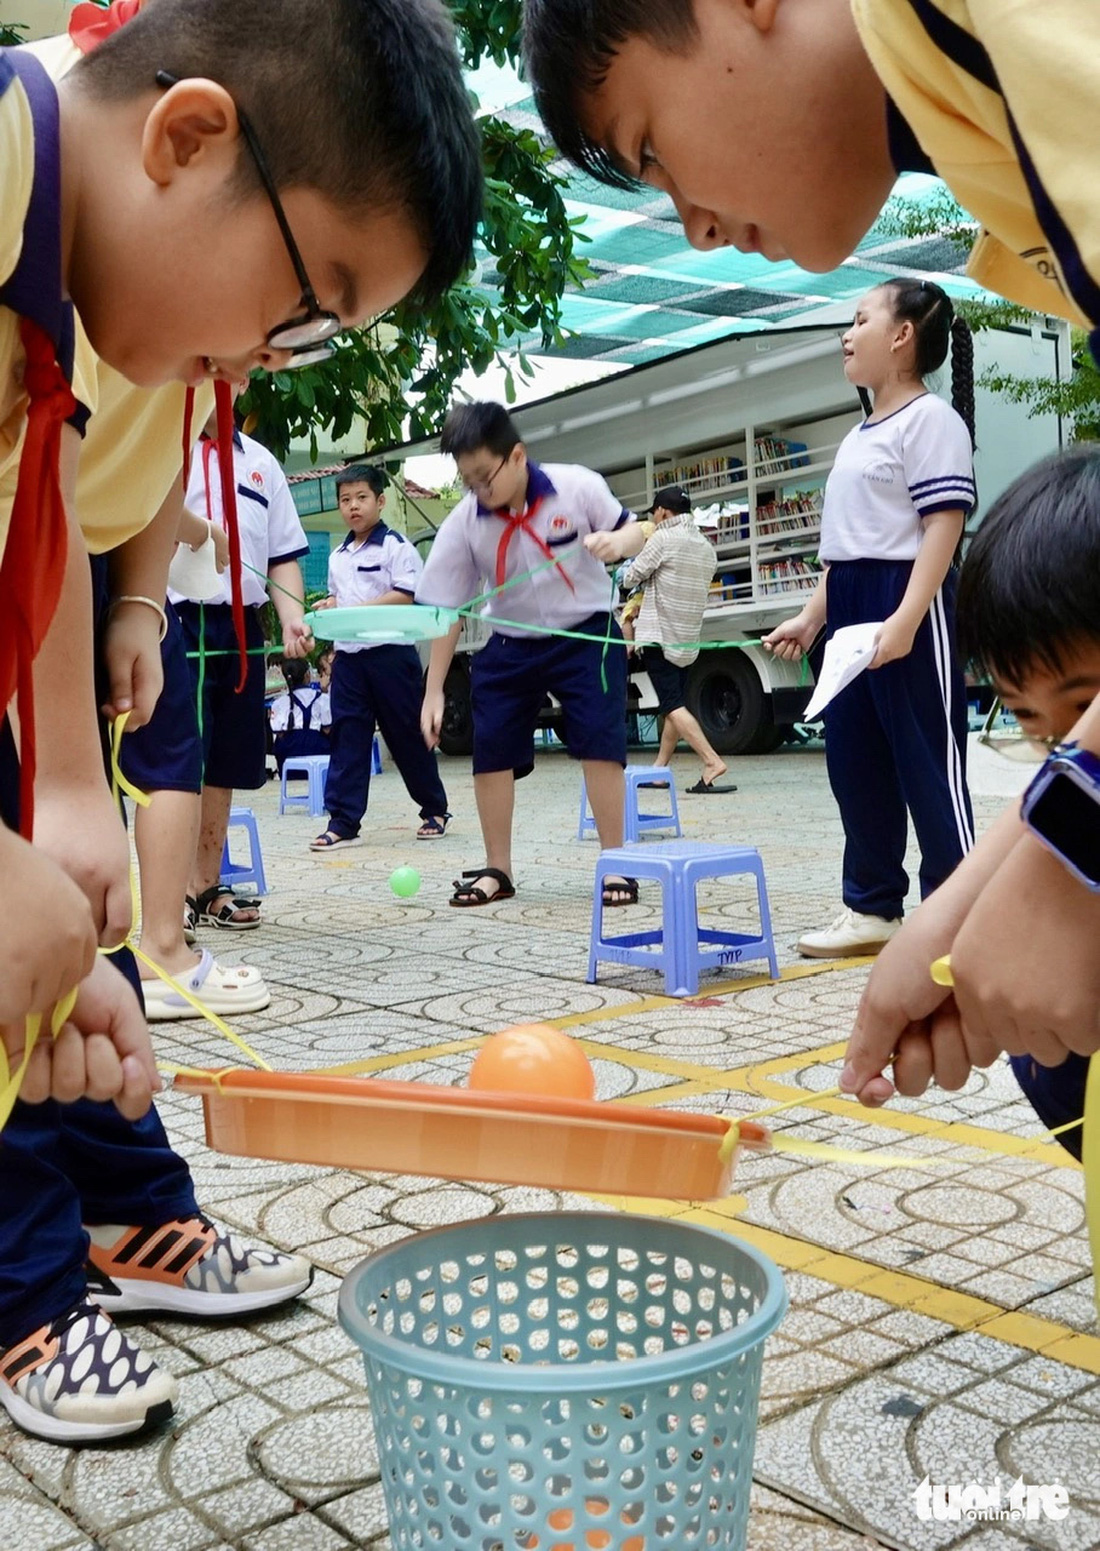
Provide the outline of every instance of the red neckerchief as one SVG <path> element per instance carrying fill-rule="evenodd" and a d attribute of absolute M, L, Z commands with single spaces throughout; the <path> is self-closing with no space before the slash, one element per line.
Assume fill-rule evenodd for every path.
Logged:
<path fill-rule="evenodd" d="M 0 655 L 0 706 L 6 706 L 17 695 L 20 741 L 20 832 L 28 839 L 32 838 L 36 757 L 33 672 L 33 660 L 41 647 L 60 598 L 67 553 L 67 519 L 58 471 L 62 428 L 76 408 L 74 396 L 56 360 L 54 343 L 36 323 L 21 317 L 20 332 L 25 355 L 24 385 L 29 397 L 25 436 L 6 544 L 0 564 L 0 616 L 4 621 L 4 649 Z"/>
<path fill-rule="evenodd" d="M 144 4 L 144 0 L 116 0 L 106 9 L 90 0 L 77 4 L 71 13 L 68 30 L 72 42 L 84 53 L 90 53 L 106 37 L 118 30 L 138 13 Z"/>
<path fill-rule="evenodd" d="M 229 538 L 231 599 L 232 615 L 239 656 L 240 672 L 236 692 L 240 693 L 243 689 L 248 668 L 245 619 L 242 586 L 242 558 L 236 500 L 232 407 L 233 397 L 229 383 L 218 381 L 215 385 L 217 417 L 217 439 L 218 469 L 222 500 L 223 525 Z M 215 448 L 214 440 L 204 434 L 202 441 L 203 470 L 207 520 L 214 521 L 211 497 L 211 461 Z"/>
<path fill-rule="evenodd" d="M 497 548 L 495 583 L 496 587 L 502 587 L 505 582 L 508 549 L 516 532 L 521 530 L 527 534 L 546 558 L 554 561 L 557 570 L 571 591 L 575 592 L 575 585 L 563 566 L 550 547 L 530 526 L 545 497 L 539 493 L 533 504 L 526 506 L 522 513 L 514 513 L 506 508 L 496 509 L 494 514 L 506 524 Z"/>

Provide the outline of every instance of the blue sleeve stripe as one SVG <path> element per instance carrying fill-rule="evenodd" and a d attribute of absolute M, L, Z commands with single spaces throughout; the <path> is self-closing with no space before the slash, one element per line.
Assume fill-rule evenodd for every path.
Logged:
<path fill-rule="evenodd" d="M 300 548 L 288 553 L 278 555 L 270 556 L 268 560 L 268 567 L 299 559 L 309 554 L 310 551 L 308 547 Z"/>
<path fill-rule="evenodd" d="M 624 525 L 632 520 L 633 515 L 628 509 L 623 508 L 613 530 L 611 531 L 616 531 Z"/>
<path fill-rule="evenodd" d="M 239 481 L 236 493 L 256 502 L 263 507 L 267 508 L 269 504 L 268 498 L 263 495 L 259 492 Z"/>
<path fill-rule="evenodd" d="M 947 493 L 936 495 L 929 495 L 926 500 L 914 503 L 919 516 L 923 518 L 938 511 L 949 510 L 960 510 L 967 514 L 974 509 L 975 501 L 972 496 L 952 496 Z"/>

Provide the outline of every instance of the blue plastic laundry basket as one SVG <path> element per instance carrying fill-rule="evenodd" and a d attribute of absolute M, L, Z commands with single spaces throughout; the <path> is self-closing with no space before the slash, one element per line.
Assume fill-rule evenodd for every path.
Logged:
<path fill-rule="evenodd" d="M 576 1212 L 495 1217 L 415 1235 L 369 1257 L 346 1278 L 340 1296 L 340 1322 L 363 1351 L 393 1546 L 399 1551 L 670 1551 L 745 1546 L 763 1343 L 782 1318 L 787 1302 L 781 1274 L 763 1255 L 728 1236 L 682 1223 L 629 1215 Z"/>

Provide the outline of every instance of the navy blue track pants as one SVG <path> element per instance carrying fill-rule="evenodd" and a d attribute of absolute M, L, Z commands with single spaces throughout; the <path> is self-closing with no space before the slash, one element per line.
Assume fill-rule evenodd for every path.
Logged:
<path fill-rule="evenodd" d="M 415 648 L 401 644 L 387 644 L 356 652 L 337 651 L 334 657 L 331 690 L 331 752 L 325 799 L 333 831 L 345 837 L 357 836 L 368 803 L 373 741 L 376 725 L 422 818 L 441 817 L 449 810 L 435 754 L 427 748 L 420 728 L 423 682 L 420 661 Z"/>
<path fill-rule="evenodd" d="M 912 652 L 905 658 L 862 673 L 825 711 L 827 769 L 844 827 L 843 900 L 854 911 L 887 919 L 900 917 L 909 882 L 904 865 L 909 810 L 921 852 L 920 885 L 923 899 L 947 878 L 973 843 L 973 818 L 965 776 L 967 708 L 963 678 L 954 648 L 954 572 L 946 579 L 919 628 Z M 911 574 L 911 562 L 862 560 L 833 563 L 827 578 L 827 635 L 850 624 L 885 620 L 899 607 Z"/>

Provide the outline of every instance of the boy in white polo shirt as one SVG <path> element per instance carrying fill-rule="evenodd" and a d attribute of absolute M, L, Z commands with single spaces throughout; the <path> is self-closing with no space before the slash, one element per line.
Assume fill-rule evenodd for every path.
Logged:
<path fill-rule="evenodd" d="M 435 758 L 421 737 L 422 670 L 416 649 L 408 644 L 336 641 L 331 684 L 332 734 L 326 799 L 330 826 L 310 844 L 318 852 L 361 843 L 360 827 L 368 802 L 374 732 L 377 724 L 421 818 L 417 839 L 441 838 L 451 815 Z M 329 596 L 318 608 L 411 603 L 423 566 L 414 545 L 382 521 L 387 476 L 382 468 L 355 464 L 336 476 L 339 508 L 350 532 L 329 558 Z"/>
<path fill-rule="evenodd" d="M 487 589 L 513 583 L 489 599 L 482 614 L 493 628 L 489 641 L 473 658 L 474 786 L 486 852 L 486 865 L 464 872 L 450 903 L 468 908 L 513 895 L 511 840 L 515 779 L 532 772 L 536 720 L 548 692 L 560 700 L 568 752 L 583 763 L 588 793 L 602 848 L 622 845 L 624 800 L 626 661 L 620 630 L 610 615 L 611 590 L 604 564 L 639 552 L 645 534 L 597 473 L 575 465 L 538 465 L 529 460 L 514 424 L 503 406 L 485 401 L 452 408 L 441 435 L 441 451 L 454 456 L 468 493 L 443 524 L 428 557 L 416 594 L 419 603 L 461 608 Z M 459 625 L 433 643 L 421 721 L 428 746 L 437 744 L 443 717 L 443 685 L 461 629 Z M 625 906 L 638 900 L 635 879 L 606 880 L 604 904 Z"/>

